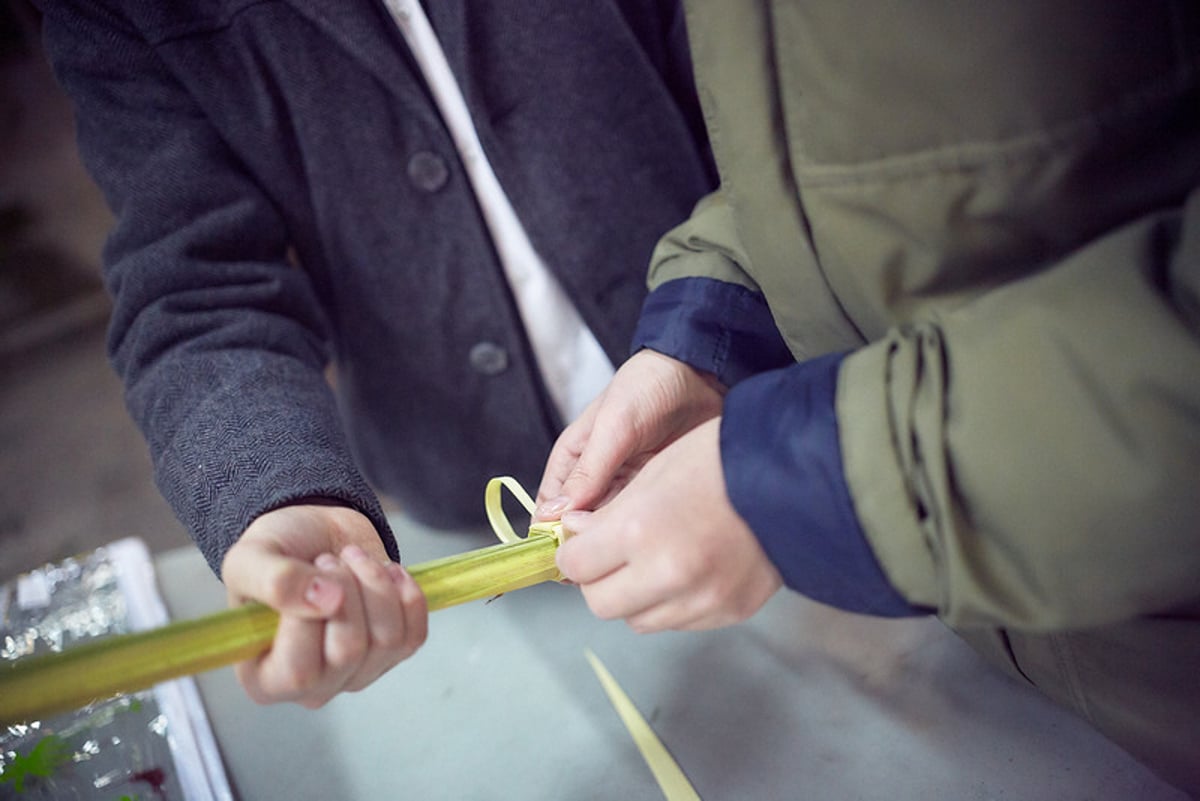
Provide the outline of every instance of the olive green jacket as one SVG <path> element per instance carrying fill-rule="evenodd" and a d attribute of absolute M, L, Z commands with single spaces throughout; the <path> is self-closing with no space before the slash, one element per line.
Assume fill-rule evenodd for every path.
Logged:
<path fill-rule="evenodd" d="M 1199 793 L 1200 756 L 1189 773 L 1177 741 L 1200 753 L 1200 708 L 1200 210 L 1200 8 L 1183 2 L 741 2 L 694 0 L 688 18 L 698 84 L 721 176 L 721 188 L 660 242 L 651 267 L 651 287 L 677 277 L 706 276 L 760 289 L 796 359 L 849 349 L 838 378 L 837 413 L 847 483 L 860 524 L 891 583 L 913 604 L 934 607 L 948 624 L 995 645 L 1007 664 Z M 1055 657 L 1066 643 L 1084 643 L 1078 659 Z M 1143 685 L 1115 702 L 1130 680 Z"/>

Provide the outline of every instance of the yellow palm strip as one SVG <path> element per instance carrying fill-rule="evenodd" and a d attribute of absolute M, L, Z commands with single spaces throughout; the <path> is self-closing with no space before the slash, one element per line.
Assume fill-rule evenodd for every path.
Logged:
<path fill-rule="evenodd" d="M 251 604 L 137 633 L 102 638 L 60 652 L 19 660 L 0 667 L 0 725 L 32 721 L 124 693 L 136 692 L 163 681 L 210 670 L 255 657 L 269 649 L 278 626 L 278 613 L 260 603 Z M 500 486 L 508 486 L 531 512 L 534 504 L 515 481 L 507 477 L 490 481 L 486 496 L 487 510 L 501 544 L 415 565 L 407 568 L 425 595 L 430 612 L 561 578 L 554 555 L 562 535 L 560 524 L 533 525 L 527 538 L 517 537 L 500 509 Z"/>
<path fill-rule="evenodd" d="M 616 711 L 622 720 L 656 779 L 667 801 L 700 801 L 700 797 L 677 763 L 630 699 L 603 664 L 591 650 L 587 649 L 585 654 Z"/>

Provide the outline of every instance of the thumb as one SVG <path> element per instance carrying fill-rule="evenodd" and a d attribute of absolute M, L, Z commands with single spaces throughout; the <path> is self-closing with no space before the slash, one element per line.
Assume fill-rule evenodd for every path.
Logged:
<path fill-rule="evenodd" d="M 609 512 L 607 508 L 596 512 L 572 511 L 563 515 L 563 525 L 569 536 L 556 552 L 556 564 L 565 578 L 576 584 L 589 584 L 621 568 L 626 562 L 626 555 L 616 544 L 613 539 L 602 534 L 589 536 L 592 532 L 605 527 L 604 519 Z"/>
<path fill-rule="evenodd" d="M 240 548 L 240 543 L 229 551 L 222 565 L 222 575 L 231 601 L 256 600 L 269 606 L 281 613 L 312 619 L 324 619 L 336 614 L 345 599 L 345 589 L 332 575 L 305 561 L 253 546 Z"/>
<path fill-rule="evenodd" d="M 620 469 L 631 460 L 638 448 L 638 435 L 631 426 L 617 424 L 606 426 L 597 426 L 578 459 L 570 470 L 561 487 L 559 502 L 566 501 L 560 510 L 573 509 L 590 509 L 607 494 Z"/>

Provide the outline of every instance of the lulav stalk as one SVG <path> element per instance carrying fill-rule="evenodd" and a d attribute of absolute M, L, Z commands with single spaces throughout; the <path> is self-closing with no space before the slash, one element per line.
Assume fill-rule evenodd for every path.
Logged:
<path fill-rule="evenodd" d="M 75 646 L 63 652 L 23 659 L 0 668 L 0 725 L 21 723 L 68 711 L 117 694 L 135 692 L 167 680 L 203 672 L 258 656 L 270 648 L 278 625 L 278 613 L 262 604 L 253 603 L 138 633 L 114 636 Z M 411 566 L 407 569 L 425 594 L 429 612 L 562 578 L 555 564 L 555 553 L 562 536 L 559 524 L 534 525 L 525 539 L 516 536 L 500 508 L 500 486 L 509 487 L 530 512 L 534 504 L 514 480 L 506 477 L 491 480 L 486 496 L 488 515 L 502 543 Z"/>

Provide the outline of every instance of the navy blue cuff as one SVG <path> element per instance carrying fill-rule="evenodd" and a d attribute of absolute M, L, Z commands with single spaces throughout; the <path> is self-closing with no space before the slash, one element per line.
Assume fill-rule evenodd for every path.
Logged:
<path fill-rule="evenodd" d="M 891 617 L 927 614 L 933 611 L 909 604 L 888 581 L 858 522 L 844 477 L 834 403 L 839 365 L 845 354 L 833 354 L 753 377 L 732 389 L 726 397 L 720 435 L 721 454 L 728 495 L 736 511 L 752 529 L 788 587 L 814 600 L 852 612 Z"/>
<path fill-rule="evenodd" d="M 778 331 L 762 294 L 732 283 L 701 277 L 688 277 L 667 282 L 648 294 L 632 342 L 632 353 L 646 347 L 677 359 L 699 370 L 713 373 L 727 388 L 752 375 L 794 363 L 794 359 Z"/>

